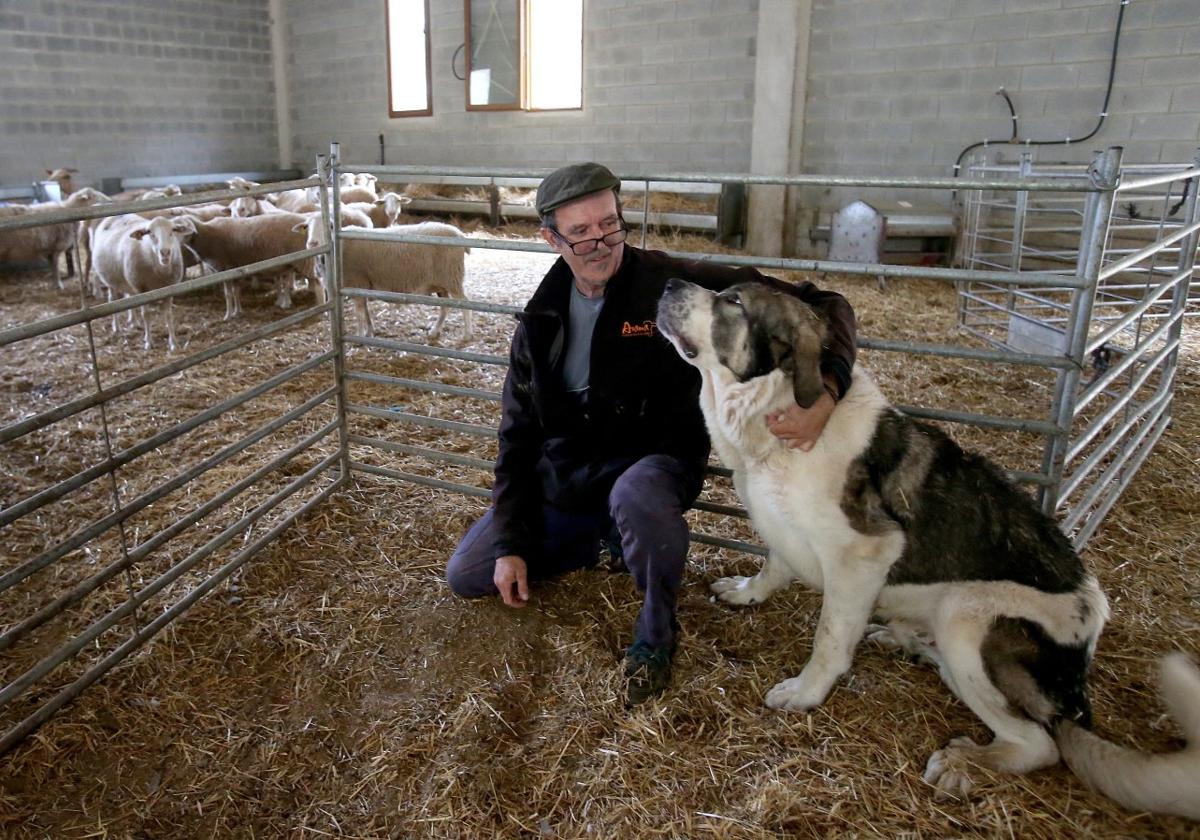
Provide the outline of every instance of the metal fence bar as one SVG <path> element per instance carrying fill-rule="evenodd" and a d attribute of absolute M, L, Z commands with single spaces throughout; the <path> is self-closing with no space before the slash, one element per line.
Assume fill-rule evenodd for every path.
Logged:
<path fill-rule="evenodd" d="M 339 453 L 335 452 L 324 459 L 211 540 L 163 573 L 128 600 L 91 624 L 88 628 L 69 642 L 48 655 L 0 690 L 0 708 L 69 659 L 74 657 L 85 647 L 167 586 L 183 575 L 308 483 L 338 459 Z"/>
<path fill-rule="evenodd" d="M 481 363 L 499 366 L 507 366 L 509 361 L 506 357 L 463 351 L 361 335 L 343 335 L 344 343 L 359 346 L 375 347 L 393 350 Z"/>
<path fill-rule="evenodd" d="M 1081 433 L 1071 442 L 1066 451 L 1065 463 L 1070 463 L 1082 453 L 1096 436 L 1126 407 L 1126 403 L 1132 399 L 1132 395 L 1142 388 L 1151 376 L 1162 371 L 1152 364 L 1147 364 L 1131 381 L 1127 388 L 1123 399 L 1115 401 L 1089 423 Z M 1162 359 L 1175 349 L 1173 345 L 1169 344 L 1157 354 L 1157 359 Z M 1161 393 L 1170 394 L 1169 389 Z"/>
<path fill-rule="evenodd" d="M 323 439 L 337 425 L 334 421 L 280 454 L 203 505 L 177 520 L 169 527 L 116 561 L 78 584 L 71 590 L 12 627 L 0 634 L 0 651 L 7 649 L 22 636 L 85 597 L 114 576 L 144 558 L 155 548 L 215 510 L 266 475 Z M 208 470 L 247 448 L 303 414 L 299 409 L 314 408 L 334 394 L 332 389 L 321 395 L 321 401 L 312 400 L 258 430 L 253 434 L 140 497 L 115 513 L 81 531 L 67 541 L 12 571 L 25 579 L 119 522 L 124 520 Z"/>
<path fill-rule="evenodd" d="M 1114 448 L 1122 443 L 1131 429 L 1135 427 L 1144 416 L 1151 414 L 1156 418 L 1169 404 L 1173 396 L 1172 392 L 1164 390 L 1158 393 L 1151 399 L 1128 411 L 1127 416 L 1115 430 L 1090 453 L 1070 476 L 1064 478 L 1060 485 L 1060 494 L 1065 498 L 1075 491 L 1086 477 L 1093 471 Z M 1128 407 L 1124 402 L 1114 407 L 1119 409 Z"/>
<path fill-rule="evenodd" d="M 1136 363 L 1140 363 L 1148 348 L 1163 338 L 1173 325 L 1182 318 L 1182 313 L 1174 313 L 1167 316 L 1155 331 L 1146 337 L 1139 348 L 1124 355 L 1119 362 L 1113 365 L 1102 375 L 1090 382 L 1080 394 L 1076 402 L 1076 411 L 1077 415 L 1097 397 L 1101 395 L 1112 383 Z M 1167 339 L 1166 346 L 1167 353 L 1173 350 L 1179 345 L 1179 338 L 1173 340 Z M 1147 364 L 1156 365 L 1161 353 Z"/>
<path fill-rule="evenodd" d="M 433 449 L 358 435 L 349 435 L 349 443 L 353 445 L 359 445 L 399 454 L 416 456 L 443 463 L 489 471 L 493 470 L 495 461 L 439 451 Z"/>
<path fill-rule="evenodd" d="M 902 187 L 917 189 L 964 189 L 963 179 L 949 177 L 895 178 L 876 176 L 802 175 L 751 175 L 743 173 L 635 173 L 621 174 L 622 180 L 655 181 L 678 183 L 723 183 L 755 185 L 814 186 L 855 186 L 889 188 Z M 438 175 L 442 176 L 544 178 L 552 169 L 492 169 L 481 167 L 447 167 L 367 164 L 344 164 L 345 171 L 365 172 L 381 175 Z M 966 182 L 969 189 L 1022 190 L 1056 192 L 1078 192 L 1111 189 L 1094 183 L 1090 178 L 1081 176 L 1055 179 L 1032 179 L 1023 181 L 1010 179 L 982 179 Z"/>
<path fill-rule="evenodd" d="M 1141 465 L 1149 456 L 1169 424 L 1170 417 L 1168 415 L 1161 418 L 1146 437 L 1139 436 L 1135 444 L 1137 449 L 1131 451 L 1131 456 L 1122 460 L 1119 478 L 1114 482 L 1096 484 L 1096 489 L 1105 491 L 1103 499 L 1097 499 L 1100 503 L 1092 508 L 1091 514 L 1079 528 L 1072 542 L 1077 550 L 1082 548 L 1103 522 L 1104 518 L 1133 479 Z M 1076 505 L 1076 510 L 1084 510 L 1084 504 Z"/>
<path fill-rule="evenodd" d="M 1124 181 L 1117 187 L 1117 192 L 1123 195 L 1128 192 L 1145 189 L 1151 187 L 1169 183 L 1200 178 L 1200 168 L 1193 168 L 1149 177 Z"/>
<path fill-rule="evenodd" d="M 232 574 L 264 546 L 274 540 L 298 519 L 326 500 L 340 485 L 334 482 L 240 552 L 206 581 L 165 612 L 66 687 L 31 715 L 0 737 L 0 755 L 9 750 L 116 665 Z"/>
<path fill-rule="evenodd" d="M 179 360 L 166 364 L 120 383 L 103 389 L 96 394 L 61 405 L 0 429 L 0 444 L 7 443 L 24 435 L 150 384 L 261 339 L 273 336 L 309 318 L 318 316 L 332 309 L 331 302 L 303 310 L 292 315 L 262 326 Z"/>
<path fill-rule="evenodd" d="M 1190 279 L 1192 272 L 1190 268 L 1177 274 L 1160 284 L 1146 294 L 1140 302 L 1132 305 L 1124 315 L 1110 325 L 1102 332 L 1090 338 L 1084 352 L 1090 353 L 1115 338 L 1130 325 L 1151 308 L 1162 303 L 1159 298 L 1166 292 L 1173 289 L 1181 283 L 1187 283 Z"/>
<path fill-rule="evenodd" d="M 490 490 L 429 477 L 411 474 L 385 467 L 377 466 L 358 461 L 352 461 L 352 470 L 392 478 L 444 490 L 448 490 L 470 496 L 490 498 L 491 494 Z"/>
<path fill-rule="evenodd" d="M 1195 222 L 1170 234 L 1164 239 L 1158 240 L 1120 260 L 1110 264 L 1101 271 L 1099 278 L 1101 282 L 1125 271 L 1140 262 L 1154 255 L 1167 249 L 1171 246 L 1194 235 L 1200 228 L 1200 222 Z"/>
<path fill-rule="evenodd" d="M 312 369 L 318 365 L 334 357 L 336 351 L 326 351 L 269 379 L 158 434 L 109 458 L 102 462 L 0 511 L 0 526 L 5 525 L 54 501 L 101 476 L 221 415 L 226 412 Z"/>
<path fill-rule="evenodd" d="M 0 347 L 120 312 L 167 298 L 210 287 L 229 280 L 237 279 L 261 272 L 265 270 L 311 258 L 329 252 L 330 245 L 317 247 L 257 262 L 241 267 L 207 275 L 117 300 L 96 305 L 39 321 L 20 325 L 0 331 Z"/>
<path fill-rule="evenodd" d="M 689 539 L 693 542 L 710 545 L 716 547 L 738 551 L 748 554 L 765 557 L 768 553 L 767 549 L 757 545 L 738 540 L 716 537 L 710 535 L 689 531 Z"/>
<path fill-rule="evenodd" d="M 1114 189 L 1120 178 L 1121 147 L 1112 147 L 1098 156 L 1093 166 L 1098 182 L 1107 187 L 1106 191 L 1088 193 L 1086 203 L 1084 237 L 1080 244 L 1077 278 L 1084 285 L 1072 295 L 1071 319 L 1067 332 L 1067 356 L 1075 363 L 1059 373 L 1051 410 L 1054 424 L 1064 431 L 1049 437 L 1044 454 L 1042 472 L 1051 477 L 1051 484 L 1042 489 L 1042 511 L 1051 516 L 1057 508 L 1060 496 L 1056 489 L 1061 480 L 1070 443 L 1069 431 L 1074 414 L 1074 400 L 1084 361 L 1084 352 L 1112 209 L 1114 205 Z"/>
<path fill-rule="evenodd" d="M 786 258 L 744 256 L 698 252 L 666 251 L 672 257 L 733 266 L 747 266 L 787 271 L 842 273 L 847 274 L 937 280 L 950 282 L 973 281 L 1030 286 L 1079 287 L 1080 281 L 1069 276 L 1047 271 L 1015 272 L 1007 270 L 993 272 L 933 267 Z M 429 236 L 389 232 L 385 229 L 355 229 L 343 231 L 343 239 L 373 240 L 500 250 L 552 253 L 548 245 L 511 240 L 478 238 Z"/>
<path fill-rule="evenodd" d="M 343 296 L 403 304 L 420 304 L 491 313 L 516 315 L 523 311 L 523 307 L 504 304 L 498 304 L 468 299 L 448 298 L 427 295 L 355 288 L 343 288 L 341 292 Z M 343 238 L 354 238 L 353 232 L 347 231 Z"/>
<path fill-rule="evenodd" d="M 52 224 L 57 224 L 123 215 L 133 215 L 158 210 L 226 200 L 318 185 L 317 179 L 310 178 L 277 183 L 248 190 L 216 190 L 153 199 L 102 203 L 85 207 L 0 217 L 0 232 Z"/>
<path fill-rule="evenodd" d="M 985 361 L 997 364 L 1013 364 L 1066 369 L 1074 366 L 1071 360 L 1065 357 L 1039 354 L 1020 353 L 1013 351 L 992 351 L 974 348 L 945 345 L 935 345 L 920 343 L 870 338 L 860 338 L 857 343 L 860 348 L 883 351 L 966 359 L 976 361 Z"/>
<path fill-rule="evenodd" d="M 352 370 L 345 373 L 345 378 L 352 381 L 363 381 L 431 392 L 497 402 L 501 400 L 501 393 L 419 380 L 408 379 L 365 371 L 358 371 Z"/>
<path fill-rule="evenodd" d="M 479 436 L 491 437 L 496 436 L 496 427 L 447 420 L 404 412 L 396 410 L 383 409 L 372 406 L 353 403 L 348 403 L 347 408 L 348 413 L 369 416 L 394 422 L 405 422 L 417 425 Z"/>
<path fill-rule="evenodd" d="M 330 323 L 330 333 L 334 351 L 334 373 L 337 390 L 337 415 L 339 423 L 339 449 L 341 456 L 342 481 L 349 481 L 351 469 L 348 444 L 347 393 L 345 381 L 346 357 L 343 298 L 340 292 L 342 273 L 340 180 L 337 173 L 340 159 L 340 145 L 331 142 L 329 157 L 317 156 L 317 170 L 323 181 L 328 181 L 329 189 L 323 185 L 319 190 L 322 223 L 324 227 L 325 242 L 329 243 L 329 254 L 324 258 L 326 291 L 334 306 Z M 331 212 L 332 208 L 337 208 L 338 212 Z"/>

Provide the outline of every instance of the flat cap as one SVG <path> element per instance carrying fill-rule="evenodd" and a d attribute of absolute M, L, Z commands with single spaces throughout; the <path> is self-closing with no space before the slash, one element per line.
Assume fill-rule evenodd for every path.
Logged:
<path fill-rule="evenodd" d="M 610 189 L 619 190 L 621 181 L 605 166 L 592 162 L 563 166 L 544 178 L 537 190 L 535 207 L 538 214 L 542 216 L 558 207 L 576 199 L 601 191 Z"/>

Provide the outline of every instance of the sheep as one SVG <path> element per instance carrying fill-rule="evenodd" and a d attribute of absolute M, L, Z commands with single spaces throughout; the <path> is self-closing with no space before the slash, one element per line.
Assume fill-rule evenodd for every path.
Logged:
<path fill-rule="evenodd" d="M 76 233 L 76 224 L 71 222 L 0 232 L 0 262 L 23 262 L 41 258 L 48 259 L 54 271 L 58 288 L 64 288 L 63 277 L 59 265 L 59 255 L 64 254 L 75 245 Z M 37 214 L 58 210 L 85 207 L 109 199 L 105 195 L 91 188 L 82 188 L 61 201 L 27 205 L 14 205 L 4 208 L 2 216 Z"/>
<path fill-rule="evenodd" d="M 74 192 L 72 175 L 78 173 L 78 170 L 73 168 L 58 168 L 53 170 L 45 169 L 46 175 L 45 180 L 57 182 L 62 196 L 68 196 Z"/>
<path fill-rule="evenodd" d="M 165 216 L 147 220 L 137 215 L 125 215 L 107 218 L 92 232 L 93 260 L 98 277 L 108 291 L 109 300 L 115 292 L 126 297 L 177 283 L 183 278 L 185 269 L 182 245 L 184 239 L 196 232 L 195 222 L 189 217 L 170 218 Z M 176 348 L 174 321 L 173 296 L 165 299 L 165 317 L 168 333 L 168 348 L 173 353 Z M 151 346 L 149 323 L 139 306 L 139 314 L 143 327 L 143 347 L 148 351 Z"/>
<path fill-rule="evenodd" d="M 281 192 L 269 194 L 265 197 L 280 209 L 297 213 L 306 213 L 320 209 L 317 203 L 309 200 L 308 191 L 304 189 L 294 189 Z"/>
<path fill-rule="evenodd" d="M 373 203 L 379 198 L 374 189 L 360 186 L 352 186 L 347 188 L 340 188 L 339 199 L 343 204 L 366 202 Z M 307 191 L 307 197 L 310 203 L 319 204 L 320 200 L 320 187 L 309 187 Z M 331 191 L 327 191 L 331 202 L 333 197 Z"/>
<path fill-rule="evenodd" d="M 342 241 L 342 285 L 346 287 L 425 294 L 466 299 L 463 288 L 466 248 L 397 242 L 349 239 Z M 464 233 L 452 225 L 436 222 L 390 227 L 390 231 L 405 234 L 431 236 L 464 237 Z M 327 242 L 325 226 L 319 218 L 309 217 L 303 225 L 298 225 L 293 229 L 306 231 L 306 248 L 320 247 Z M 374 331 L 366 298 L 356 298 L 366 334 L 373 337 Z M 427 331 L 431 341 L 438 341 L 447 312 L 446 308 L 440 307 L 436 323 Z M 468 340 L 473 336 L 472 312 L 463 309 L 464 325 L 463 337 Z"/>
<path fill-rule="evenodd" d="M 402 210 L 403 205 L 408 203 L 412 200 L 393 192 L 388 192 L 372 203 L 358 202 L 348 206 L 366 213 L 370 221 L 370 226 L 377 228 L 385 228 L 396 224 Z M 347 224 L 343 219 L 343 225 Z"/>
<path fill-rule="evenodd" d="M 216 218 L 198 222 L 190 244 L 204 264 L 217 272 L 305 249 L 305 237 L 293 229 L 306 222 L 305 216 L 284 212 L 277 212 L 245 218 Z M 293 264 L 268 271 L 263 274 L 276 279 L 276 304 L 281 308 L 290 308 L 291 304 L 286 282 L 298 272 L 307 277 L 314 277 L 310 260 L 299 265 Z M 235 282 L 225 283 L 226 303 L 225 321 L 241 312 L 240 290 Z"/>
<path fill-rule="evenodd" d="M 233 200 L 230 206 L 232 216 L 236 218 L 245 218 L 270 213 L 285 212 L 269 201 L 249 196 L 243 196 Z"/>

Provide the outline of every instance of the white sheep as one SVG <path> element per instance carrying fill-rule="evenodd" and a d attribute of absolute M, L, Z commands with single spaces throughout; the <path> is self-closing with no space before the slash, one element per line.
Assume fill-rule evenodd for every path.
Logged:
<path fill-rule="evenodd" d="M 223 271 L 305 249 L 305 236 L 293 230 L 298 226 L 303 227 L 307 220 L 299 214 L 276 212 L 245 218 L 216 218 L 198 222 L 190 244 L 204 264 L 214 271 Z M 289 286 L 297 272 L 305 277 L 316 278 L 310 259 L 264 272 L 261 276 L 274 278 L 276 287 L 276 305 L 285 309 L 291 306 Z M 236 282 L 227 282 L 225 286 L 226 304 L 225 320 L 241 313 L 240 291 Z"/>
<path fill-rule="evenodd" d="M 74 168 L 58 168 L 53 170 L 47 169 L 45 180 L 57 182 L 62 196 L 68 196 L 74 192 L 72 175 L 78 173 L 78 170 Z"/>
<path fill-rule="evenodd" d="M 58 287 L 63 289 L 63 277 L 59 264 L 59 257 L 76 245 L 76 222 L 61 223 L 14 230 L 0 231 L 0 262 L 25 262 L 41 258 L 48 259 L 53 269 Z M 30 205 L 13 205 L 3 208 L 0 216 L 39 214 L 59 210 L 86 207 L 109 199 L 105 195 L 91 188 L 82 188 L 61 201 L 53 201 Z"/>
<path fill-rule="evenodd" d="M 463 288 L 466 248 L 449 246 L 370 240 L 342 239 L 341 285 L 345 287 L 434 295 L 466 299 Z M 463 237 L 464 233 L 452 225 L 436 222 L 390 227 L 389 231 L 404 234 L 430 236 Z M 325 226 L 318 217 L 309 217 L 303 225 L 297 225 L 295 230 L 306 230 L 306 248 L 319 247 L 327 242 Z M 355 298 L 367 336 L 375 335 L 366 298 Z M 447 312 L 446 307 L 440 307 L 436 322 L 428 332 L 430 340 L 438 341 Z M 472 310 L 463 310 L 464 338 L 468 340 L 473 336 Z M 323 275 L 319 262 L 316 269 Z"/>
<path fill-rule="evenodd" d="M 308 190 L 300 188 L 269 194 L 265 197 L 280 209 L 297 213 L 306 213 L 320 209 L 317 203 L 309 200 Z"/>
<path fill-rule="evenodd" d="M 360 226 L 371 226 L 377 228 L 385 228 L 396 224 L 404 205 L 411 202 L 411 199 L 389 191 L 372 203 L 358 202 L 348 205 L 344 205 L 363 212 L 369 217 L 370 224 Z M 350 224 L 362 224 L 357 222 L 347 223 L 343 218 L 343 226 Z"/>
<path fill-rule="evenodd" d="M 124 215 L 106 218 L 92 233 L 93 253 L 92 259 L 98 277 L 108 291 L 110 301 L 115 294 L 127 297 L 171 285 L 183 279 L 185 270 L 182 242 L 196 231 L 194 220 L 188 217 L 159 217 L 147 220 L 137 215 Z M 173 352 L 176 348 L 174 324 L 173 296 L 164 300 L 169 350 Z M 139 312 L 144 334 L 143 347 L 149 351 L 151 344 L 149 325 L 141 306 Z"/>

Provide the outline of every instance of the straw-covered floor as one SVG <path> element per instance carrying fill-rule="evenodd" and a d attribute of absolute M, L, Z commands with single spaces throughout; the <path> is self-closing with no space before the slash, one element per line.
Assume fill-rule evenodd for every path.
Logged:
<path fill-rule="evenodd" d="M 710 601 L 706 583 L 721 575 L 753 572 L 758 561 L 743 554 L 694 545 L 678 613 L 684 629 L 672 686 L 663 699 L 626 711 L 618 667 L 640 600 L 627 575 L 590 570 L 538 587 L 528 608 L 510 611 L 494 600 L 466 602 L 448 593 L 442 571 L 458 537 L 485 508 L 485 500 L 363 475 L 257 555 L 231 585 L 217 590 L 0 761 L 0 834 L 17 837 L 939 837 L 1200 836 L 1194 824 L 1124 811 L 1088 791 L 1061 765 L 1023 777 L 984 778 L 968 801 L 936 802 L 920 776 L 928 755 L 955 735 L 989 736 L 930 670 L 863 644 L 850 677 L 812 714 L 783 714 L 765 708 L 761 699 L 774 682 L 798 672 L 810 650 L 820 599 L 797 586 L 754 608 L 736 610 Z M 1195 471 L 1200 458 L 1200 337 L 1187 326 L 1174 422 L 1085 554 L 1109 595 L 1113 616 L 1099 646 L 1093 678 L 1097 728 L 1108 737 L 1158 751 L 1179 746 L 1179 731 L 1164 714 L 1154 688 L 1155 659 L 1174 648 L 1200 657 L 1200 610 L 1195 553 L 1200 511 Z M 159 384 L 113 408 L 108 425 L 125 446 L 326 347 L 328 328 L 323 320 Z M 874 352 L 861 356 L 896 403 L 1033 415 L 1047 404 L 1050 382 L 1027 371 Z M 929 281 L 897 282 L 882 292 L 873 279 L 813 278 L 846 294 L 859 312 L 863 335 L 956 342 L 954 289 Z M 36 353 L 0 356 L 1 425 L 90 389 L 84 331 L 39 342 Z M 324 370 L 121 470 L 122 491 L 139 492 L 239 437 L 329 384 Z M 5 505 L 94 461 L 103 441 L 99 420 L 80 419 L 4 449 Z M 328 420 L 328 410 L 283 441 L 272 438 L 126 525 L 143 540 Z M 525 300 L 548 263 L 543 257 L 475 249 L 468 258 L 467 293 L 474 298 L 516 303 Z M 499 390 L 503 370 L 470 363 L 362 349 L 351 352 L 350 368 Z M 496 404 L 354 382 L 351 400 L 449 419 L 494 424 Z M 102 491 L 45 509 L 39 520 L 5 535 L 5 568 L 36 552 L 106 508 Z M 222 324 L 219 293 L 182 300 L 179 321 L 196 350 L 279 316 L 265 291 L 252 298 L 244 320 Z M 44 272 L 0 276 L 0 313 L 6 326 L 78 304 Z M 107 320 L 96 325 L 98 352 L 112 382 L 168 359 L 158 314 L 149 361 L 137 334 L 111 334 Z M 495 441 L 365 418 L 351 424 L 357 433 L 491 459 Z M 0 659 L 7 678 L 123 597 L 127 583 L 118 577 L 30 650 Z M 95 568 L 99 560 L 77 551 L 44 579 L 2 602 L 5 623 Z M 1036 467 L 1040 449 L 1033 438 L 960 428 L 955 436 L 1015 469 Z M 450 313 L 442 343 L 503 355 L 512 322 L 504 316 L 478 316 L 476 340 L 461 342 L 461 313 Z M 354 448 L 355 459 L 487 487 L 487 472 Z M 374 305 L 378 333 L 417 342 L 429 313 Z M 720 536 L 753 537 L 744 522 L 705 514 L 693 526 Z M 181 534 L 165 553 L 176 559 L 208 537 L 199 526 Z M 147 580 L 168 561 L 155 553 L 134 575 Z M 715 481 L 707 497 L 732 502 L 731 489 Z M 246 511 L 266 494 L 257 490 L 234 505 Z M 700 240 L 675 238 L 670 247 L 699 249 Z M 92 551 L 116 551 L 109 534 Z"/>

